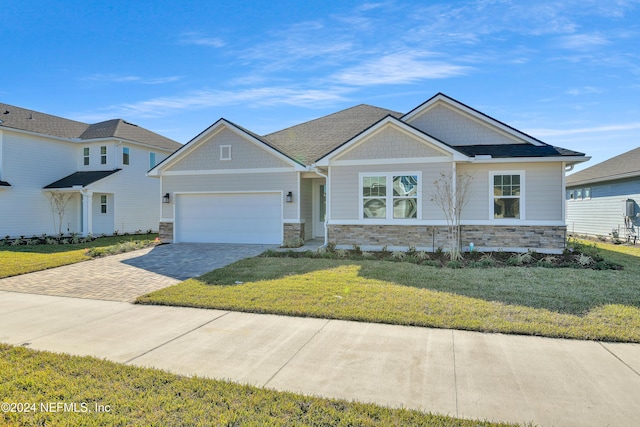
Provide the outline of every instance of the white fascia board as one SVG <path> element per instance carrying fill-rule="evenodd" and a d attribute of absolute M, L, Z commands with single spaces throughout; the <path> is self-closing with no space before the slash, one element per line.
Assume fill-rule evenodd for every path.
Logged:
<path fill-rule="evenodd" d="M 298 172 L 293 167 L 289 168 L 283 168 L 261 168 L 239 169 L 223 169 L 201 170 L 170 171 L 163 172 L 161 176 L 176 176 L 199 175 L 212 175 L 235 174 L 247 174 L 270 173 L 289 173 Z"/>
<path fill-rule="evenodd" d="M 470 163 L 479 164 L 504 163 L 536 163 L 555 162 L 578 163 L 586 161 L 590 159 L 590 157 L 571 156 L 566 157 L 517 157 L 501 158 L 479 159 L 472 157 L 469 159 Z"/>

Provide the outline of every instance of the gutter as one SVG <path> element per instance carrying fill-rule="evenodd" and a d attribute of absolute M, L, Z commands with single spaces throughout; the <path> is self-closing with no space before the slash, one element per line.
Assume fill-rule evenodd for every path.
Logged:
<path fill-rule="evenodd" d="M 310 166 L 311 171 L 322 177 L 325 178 L 325 189 L 328 201 L 329 199 L 330 192 L 329 179 L 328 175 L 321 173 L 315 165 Z M 324 248 L 328 246 L 328 212 L 325 212 L 324 233 L 324 244 L 320 247 Z M 326 207 L 330 206 L 330 203 L 326 203 Z"/>

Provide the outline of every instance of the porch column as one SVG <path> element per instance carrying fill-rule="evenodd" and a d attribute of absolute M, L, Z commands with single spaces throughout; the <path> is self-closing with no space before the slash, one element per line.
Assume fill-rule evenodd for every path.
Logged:
<path fill-rule="evenodd" d="M 86 237 L 87 235 L 92 234 L 92 192 L 85 189 L 81 191 L 82 199 L 82 235 Z"/>

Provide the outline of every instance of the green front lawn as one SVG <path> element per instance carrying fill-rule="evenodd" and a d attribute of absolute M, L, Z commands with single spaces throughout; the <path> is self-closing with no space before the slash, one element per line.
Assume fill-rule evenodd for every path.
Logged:
<path fill-rule="evenodd" d="M 248 425 L 379 426 L 507 426 L 502 424 L 459 419 L 404 409 L 392 409 L 371 404 L 304 396 L 299 394 L 280 392 L 222 381 L 184 377 L 157 370 L 128 366 L 89 357 L 78 357 L 42 352 L 0 344 L 0 394 L 3 406 L 0 416 L 0 424 L 25 426 L 66 425 L 100 426 L 105 425 L 130 426 L 233 426 Z"/>
<path fill-rule="evenodd" d="M 172 305 L 303 316 L 482 331 L 610 341 L 640 342 L 640 251 L 631 255 L 613 251 L 614 247 L 602 251 L 604 257 L 625 267 L 623 271 L 609 270 L 602 271 L 587 269 L 526 267 L 449 269 L 403 262 L 306 258 L 251 258 L 139 298 L 138 303 Z"/>
<path fill-rule="evenodd" d="M 151 244 L 157 235 L 153 234 L 133 235 L 124 236 L 102 237 L 86 243 L 75 244 L 4 246 L 0 246 L 0 278 L 8 277 L 85 261 L 92 258 L 87 254 L 87 249 L 109 247 L 123 242 L 142 241 Z"/>

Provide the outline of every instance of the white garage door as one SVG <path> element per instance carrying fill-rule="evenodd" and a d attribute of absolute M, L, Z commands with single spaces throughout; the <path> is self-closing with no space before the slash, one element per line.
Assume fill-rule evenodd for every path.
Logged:
<path fill-rule="evenodd" d="M 175 242 L 243 243 L 276 244 L 282 243 L 282 196 L 278 193 L 243 193 L 239 194 L 180 194 L 176 195 L 175 216 Z"/>

